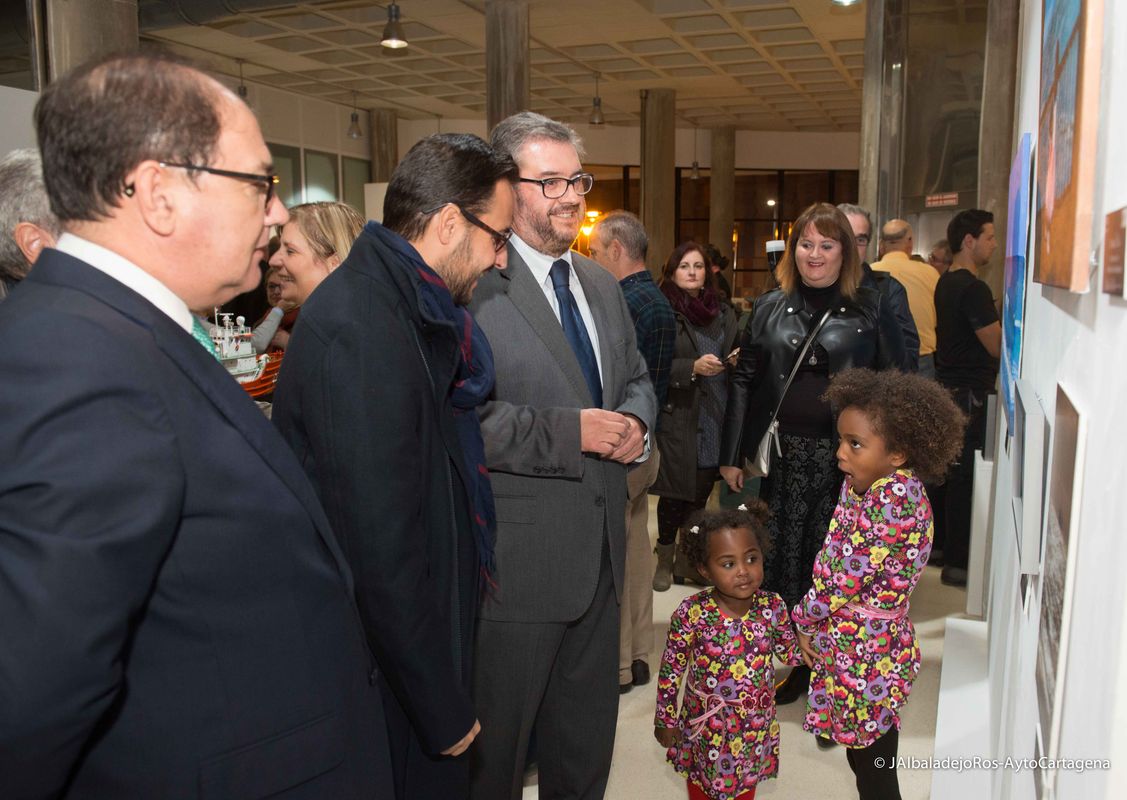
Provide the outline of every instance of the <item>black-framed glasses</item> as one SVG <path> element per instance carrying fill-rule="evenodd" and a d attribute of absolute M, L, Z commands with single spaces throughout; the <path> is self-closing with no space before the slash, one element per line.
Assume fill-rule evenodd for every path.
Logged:
<path fill-rule="evenodd" d="M 192 171 L 201 171 L 220 176 L 259 183 L 265 185 L 265 207 L 269 208 L 275 192 L 275 187 L 280 181 L 280 177 L 276 174 L 254 174 L 213 168 L 206 166 L 186 163 L 159 162 L 162 167 L 180 168 Z"/>
<path fill-rule="evenodd" d="M 454 205 L 468 222 L 489 234 L 492 238 L 494 250 L 498 253 L 504 249 L 512 235 L 512 231 L 500 232 L 490 226 L 469 211 L 459 203 L 450 201 L 423 212 L 424 216 L 428 216 L 438 211 L 447 205 Z"/>
<path fill-rule="evenodd" d="M 579 173 L 571 178 L 556 177 L 543 179 L 537 179 L 522 177 L 517 178 L 521 182 L 539 184 L 546 199 L 558 199 L 565 195 L 569 187 L 573 188 L 576 194 L 582 196 L 590 192 L 594 183 L 594 176 L 589 173 Z"/>

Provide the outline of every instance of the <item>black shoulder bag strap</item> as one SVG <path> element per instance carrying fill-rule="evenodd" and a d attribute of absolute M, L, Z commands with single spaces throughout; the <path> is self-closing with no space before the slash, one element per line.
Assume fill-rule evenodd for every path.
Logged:
<path fill-rule="evenodd" d="M 816 337 L 831 314 L 832 308 L 827 308 L 817 324 L 806 338 L 799 352 L 788 377 L 784 385 L 777 405 L 768 423 L 768 427 L 776 420 L 786 394 L 802 362 Z"/>

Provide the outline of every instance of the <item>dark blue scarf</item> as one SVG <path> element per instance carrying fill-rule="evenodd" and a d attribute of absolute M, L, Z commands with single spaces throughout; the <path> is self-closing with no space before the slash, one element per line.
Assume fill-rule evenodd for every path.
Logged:
<path fill-rule="evenodd" d="M 495 511 L 489 475 L 485 462 L 484 444 L 476 409 L 488 399 L 495 380 L 493 356 L 486 336 L 464 307 L 456 305 L 444 281 L 422 258 L 414 247 L 397 233 L 371 220 L 365 229 L 404 259 L 388 261 L 389 266 L 410 272 L 418 292 L 420 314 L 428 322 L 450 328 L 457 338 L 461 355 L 451 394 L 454 416 L 467 473 L 471 482 L 467 489 L 470 505 L 469 513 L 482 581 L 489 582 L 494 569 Z"/>

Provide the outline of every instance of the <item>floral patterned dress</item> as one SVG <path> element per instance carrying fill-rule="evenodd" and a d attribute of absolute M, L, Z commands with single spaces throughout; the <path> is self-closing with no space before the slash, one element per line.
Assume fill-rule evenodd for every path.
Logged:
<path fill-rule="evenodd" d="M 685 599 L 674 613 L 658 677 L 656 727 L 681 729 L 681 741 L 667 752 L 667 758 L 677 771 L 715 800 L 731 799 L 753 788 L 759 781 L 774 777 L 778 768 L 779 726 L 775 716 L 773 656 L 791 665 L 802 662 L 784 602 L 776 593 L 758 591 L 747 614 L 738 619 L 728 616 L 717 604 L 710 588 Z M 677 699 L 682 677 L 686 677 L 684 700 L 678 715 Z"/>
<path fill-rule="evenodd" d="M 908 613 L 908 600 L 930 555 L 933 534 L 932 509 L 921 481 L 905 468 L 875 482 L 863 496 L 856 495 L 846 481 L 813 571 L 813 586 L 791 613 L 798 628 L 810 634 L 821 659 L 813 670 L 804 729 L 852 748 L 868 747 L 893 726 L 900 730 L 899 708 L 905 703 L 920 667 L 920 650 Z"/>

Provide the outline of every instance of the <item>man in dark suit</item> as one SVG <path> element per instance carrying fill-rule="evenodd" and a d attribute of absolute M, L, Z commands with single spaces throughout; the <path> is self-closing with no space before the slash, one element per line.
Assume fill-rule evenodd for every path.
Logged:
<path fill-rule="evenodd" d="M 311 485 L 282 439 L 219 363 L 188 308 L 215 306 L 255 284 L 270 225 L 286 222 L 287 214 L 274 193 L 271 158 L 250 109 L 220 83 L 167 57 L 131 54 L 83 66 L 46 88 L 35 111 L 48 196 L 65 232 L 0 309 L 0 640 L 0 798 L 369 798 L 390 796 L 388 754 L 375 673 L 352 596 L 352 580 Z"/>
<path fill-rule="evenodd" d="M 474 686 L 483 732 L 472 749 L 471 796 L 480 800 L 519 799 L 529 735 L 536 732 L 542 797 L 602 798 L 610 768 L 618 706 L 618 601 L 625 561 L 626 466 L 645 456 L 657 404 L 636 340 L 632 318 L 616 279 L 596 264 L 569 249 L 585 213 L 584 199 L 594 179 L 581 168 L 578 137 L 570 127 L 525 111 L 501 122 L 491 135 L 494 148 L 513 157 L 520 171 L 507 269 L 483 276 L 470 308 L 494 347 L 496 386 L 480 413 L 497 512 L 496 587 L 486 595 L 478 625 Z"/>
<path fill-rule="evenodd" d="M 326 278 L 305 303 L 277 387 L 272 418 L 301 459 L 319 494 L 356 577 L 359 603 L 369 641 L 380 662 L 398 799 L 465 798 L 469 789 L 467 748 L 480 729 L 471 699 L 472 640 L 479 593 L 493 555 L 493 508 L 476 410 L 492 388 L 493 370 L 488 342 L 463 307 L 482 273 L 505 265 L 507 234 L 512 219 L 514 164 L 473 134 L 447 134 L 428 137 L 414 146 L 393 173 L 384 204 L 384 225 L 370 221 L 342 265 Z"/>

